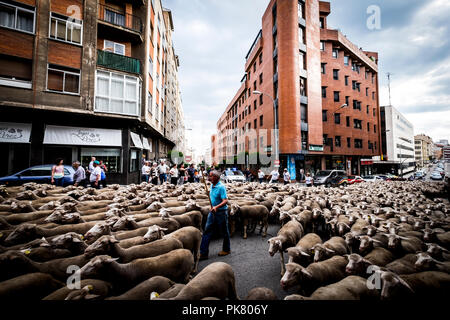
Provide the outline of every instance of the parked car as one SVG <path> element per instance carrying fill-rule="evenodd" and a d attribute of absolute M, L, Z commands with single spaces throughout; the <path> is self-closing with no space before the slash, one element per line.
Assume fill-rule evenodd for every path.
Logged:
<path fill-rule="evenodd" d="M 389 176 L 382 174 L 383 175 L 378 175 L 378 177 L 379 177 L 385 181 L 391 181 L 391 178 Z"/>
<path fill-rule="evenodd" d="M 376 182 L 383 181 L 384 179 L 376 175 L 367 175 L 362 177 L 365 182 Z"/>
<path fill-rule="evenodd" d="M 348 184 L 350 185 L 364 182 L 364 179 L 360 176 L 355 176 L 351 175 L 353 176 L 348 176 Z"/>
<path fill-rule="evenodd" d="M 443 180 L 444 177 L 442 177 L 444 176 L 440 174 L 442 173 L 435 171 L 433 171 L 430 176 L 431 179 L 434 180 Z"/>
<path fill-rule="evenodd" d="M 41 183 L 51 183 L 51 174 L 53 165 L 39 165 L 21 171 L 13 175 L 0 178 L 0 185 L 15 186 L 30 182 Z M 64 186 L 73 184 L 73 174 L 75 173 L 74 169 L 70 166 L 64 166 L 64 178 L 63 182 Z"/>
<path fill-rule="evenodd" d="M 320 171 L 315 175 L 314 180 L 314 185 L 318 186 L 319 185 L 324 185 L 328 187 L 331 186 L 331 180 L 336 177 L 339 176 L 345 176 L 346 172 L 342 170 L 322 170 L 324 171 Z"/>
<path fill-rule="evenodd" d="M 239 182 L 246 182 L 246 178 L 242 171 L 238 170 L 226 170 L 222 175 L 220 179 L 226 183 Z"/>
<path fill-rule="evenodd" d="M 331 187 L 336 187 L 343 186 L 345 187 L 350 184 L 349 183 L 348 176 L 344 175 L 339 175 L 331 179 L 330 183 Z"/>

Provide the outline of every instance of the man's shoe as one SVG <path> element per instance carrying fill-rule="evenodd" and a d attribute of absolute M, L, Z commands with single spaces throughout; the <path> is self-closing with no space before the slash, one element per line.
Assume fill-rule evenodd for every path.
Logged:
<path fill-rule="evenodd" d="M 225 252 L 227 251 L 222 251 L 220 252 L 219 252 L 218 256 L 226 256 L 230 254 L 231 252 L 232 251 Z"/>
<path fill-rule="evenodd" d="M 208 258 L 208 255 L 200 255 L 199 259 L 200 261 L 205 260 L 209 259 Z"/>

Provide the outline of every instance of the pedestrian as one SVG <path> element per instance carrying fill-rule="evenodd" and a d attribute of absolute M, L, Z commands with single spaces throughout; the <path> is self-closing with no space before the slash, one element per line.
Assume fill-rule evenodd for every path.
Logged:
<path fill-rule="evenodd" d="M 64 170 L 63 159 L 59 158 L 56 161 L 56 162 L 52 169 L 51 182 L 51 184 L 55 184 L 54 185 L 63 187 L 64 181 Z"/>
<path fill-rule="evenodd" d="M 194 174 L 194 179 L 195 183 L 199 183 L 200 181 L 199 173 L 197 169 L 195 169 Z"/>
<path fill-rule="evenodd" d="M 93 172 L 94 168 L 94 165 L 93 165 L 96 160 L 96 157 L 91 157 L 91 161 L 88 166 L 88 173 L 91 174 L 89 173 Z"/>
<path fill-rule="evenodd" d="M 246 181 L 249 182 L 249 178 L 251 173 L 249 169 L 250 168 L 246 168 L 243 173 L 244 173 L 245 177 L 246 177 Z"/>
<path fill-rule="evenodd" d="M 178 180 L 178 176 L 179 172 L 176 164 L 174 164 L 170 170 L 169 172 L 171 177 L 171 184 L 175 185 L 176 187 Z"/>
<path fill-rule="evenodd" d="M 299 179 L 300 183 L 304 183 L 305 179 L 305 177 L 306 177 L 304 173 L 304 169 L 300 169 Z"/>
<path fill-rule="evenodd" d="M 188 169 L 188 182 L 190 183 L 194 183 L 195 175 L 195 171 L 193 163 L 192 165 L 191 163 Z"/>
<path fill-rule="evenodd" d="M 271 177 L 270 183 L 278 183 L 279 177 L 280 173 L 279 175 L 278 169 L 274 168 L 274 169 L 271 173 L 270 175 Z"/>
<path fill-rule="evenodd" d="M 90 174 L 90 178 L 89 180 L 90 182 L 90 186 L 93 188 L 99 189 L 100 188 L 101 174 L 102 171 L 100 167 L 100 162 L 96 160 L 93 163 L 93 169 Z"/>
<path fill-rule="evenodd" d="M 74 168 L 75 172 L 73 176 L 74 187 L 75 186 L 76 187 L 80 186 L 85 187 L 87 186 L 86 175 L 85 169 L 82 167 L 80 162 L 79 161 L 75 161 L 74 163 L 73 161 L 72 167 Z"/>
<path fill-rule="evenodd" d="M 141 171 L 142 181 L 149 183 L 147 182 L 149 182 L 151 167 L 150 169 L 149 162 L 147 161 L 145 161 L 143 166 L 142 167 Z"/>
<path fill-rule="evenodd" d="M 168 167 L 162 159 L 160 162 L 160 164 L 158 167 L 158 172 L 161 186 L 164 182 L 168 181 L 167 180 L 167 174 L 169 169 Z"/>
<path fill-rule="evenodd" d="M 223 238 L 222 251 L 217 255 L 224 256 L 231 254 L 230 243 L 230 236 L 228 226 L 228 199 L 225 186 L 220 181 L 220 172 L 213 170 L 210 174 L 209 178 L 212 183 L 210 193 L 210 197 L 212 205 L 211 211 L 208 215 L 202 239 L 200 250 L 200 260 L 208 259 L 209 251 L 209 246 L 210 240 L 215 230 L 217 230 L 223 234 Z"/>
<path fill-rule="evenodd" d="M 99 166 L 101 170 L 101 184 L 103 188 L 105 188 L 107 187 L 106 172 L 108 172 L 107 166 L 104 164 L 102 160 L 98 161 L 100 162 Z"/>
<path fill-rule="evenodd" d="M 307 173 L 306 175 L 305 182 L 307 187 L 311 187 L 313 186 L 313 182 L 314 182 L 312 177 L 311 177 L 310 173 Z"/>
<path fill-rule="evenodd" d="M 290 175 L 287 168 L 285 168 L 284 171 L 283 175 L 284 185 L 286 185 L 290 183 Z"/>
<path fill-rule="evenodd" d="M 150 171 L 151 182 L 153 185 L 157 185 L 158 183 L 158 171 L 157 164 L 158 163 L 154 162 Z"/>
<path fill-rule="evenodd" d="M 260 185 L 262 183 L 265 176 L 264 172 L 260 169 L 258 171 L 258 177 Z"/>
<path fill-rule="evenodd" d="M 180 165 L 179 172 L 179 178 L 180 176 L 179 182 L 182 186 L 183 185 L 185 181 L 186 171 L 184 164 L 183 163 Z"/>
<path fill-rule="evenodd" d="M 146 160 L 146 155 L 144 154 L 142 154 L 141 165 L 142 166 L 143 166 L 147 163 L 145 162 L 149 162 Z"/>

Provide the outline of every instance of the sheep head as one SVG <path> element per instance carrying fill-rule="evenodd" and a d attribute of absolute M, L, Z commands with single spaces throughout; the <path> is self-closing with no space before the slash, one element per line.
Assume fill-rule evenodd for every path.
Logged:
<path fill-rule="evenodd" d="M 37 225 L 35 224 L 22 224 L 17 227 L 13 232 L 9 234 L 7 238 L 4 240 L 5 244 L 11 246 L 19 243 L 23 243 L 35 238 L 36 238 L 36 231 Z"/>
<path fill-rule="evenodd" d="M 111 229 L 109 225 L 105 222 L 102 222 L 98 223 L 89 230 L 84 236 L 86 243 L 90 244 L 103 235 L 109 234 L 111 233 Z"/>
<path fill-rule="evenodd" d="M 268 253 L 269 251 L 270 256 L 274 256 L 276 252 L 277 252 L 282 250 L 282 243 L 280 239 L 277 237 L 275 237 L 268 240 L 269 246 Z"/>
<path fill-rule="evenodd" d="M 89 258 L 91 258 L 95 256 L 109 254 L 113 252 L 115 244 L 120 242 L 113 236 L 107 235 L 103 235 L 105 236 L 102 236 L 93 243 L 86 248 L 84 254 Z"/>
<path fill-rule="evenodd" d="M 236 203 L 232 203 L 231 206 L 230 215 L 233 216 L 239 213 L 240 211 L 240 206 Z"/>
<path fill-rule="evenodd" d="M 157 225 L 154 225 L 149 227 L 147 232 L 143 237 L 144 241 L 147 242 L 152 242 L 159 239 L 162 239 L 164 235 L 164 231 L 168 231 L 168 229 L 166 228 L 161 228 L 161 227 Z"/>
<path fill-rule="evenodd" d="M 413 289 L 409 285 L 409 284 L 396 274 L 392 272 L 377 270 L 380 274 L 380 278 L 382 282 L 382 287 L 381 294 L 380 298 L 383 300 L 387 300 L 396 295 L 395 293 L 399 290 L 404 292 L 405 290 L 410 293 L 414 293 Z"/>
<path fill-rule="evenodd" d="M 69 232 L 69 233 L 64 234 L 56 237 L 52 239 L 50 243 L 53 248 L 67 249 L 78 248 L 82 251 L 86 248 L 86 245 L 83 240 L 85 238 L 81 235 L 73 232 Z"/>
<path fill-rule="evenodd" d="M 196 201 L 191 199 L 192 200 L 188 200 L 185 206 L 186 212 L 198 210 L 202 209 L 201 208 L 197 203 Z"/>
<path fill-rule="evenodd" d="M 138 228 L 134 217 L 132 216 L 124 216 L 120 218 L 113 224 L 112 229 L 114 231 L 131 229 L 133 230 L 137 228 Z"/>
<path fill-rule="evenodd" d="M 307 281 L 312 278 L 312 274 L 302 266 L 298 264 L 294 263 L 289 263 L 287 264 L 286 265 L 286 271 L 281 280 L 280 281 L 280 286 L 281 286 L 283 290 L 287 290 L 298 283 L 301 283 Z"/>
<path fill-rule="evenodd" d="M 147 207 L 147 211 L 151 212 L 155 212 L 163 208 L 164 207 L 162 203 L 158 201 L 157 202 L 153 202 L 150 206 Z"/>
<path fill-rule="evenodd" d="M 113 258 L 109 256 L 105 255 L 100 255 L 102 256 L 97 256 L 92 259 L 85 265 L 81 269 L 77 270 L 75 274 L 81 278 L 87 279 L 91 278 L 92 279 L 99 278 L 106 273 L 109 266 L 113 263 L 117 263 L 118 258 Z"/>
<path fill-rule="evenodd" d="M 314 254 L 314 262 L 318 262 L 324 260 L 330 256 L 328 255 L 335 253 L 335 251 L 331 249 L 328 248 L 322 244 L 317 244 L 313 246 L 312 251 Z"/>

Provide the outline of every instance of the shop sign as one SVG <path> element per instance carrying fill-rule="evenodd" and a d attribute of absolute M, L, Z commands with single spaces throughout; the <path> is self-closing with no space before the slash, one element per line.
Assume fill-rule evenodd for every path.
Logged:
<path fill-rule="evenodd" d="M 309 145 L 309 151 L 312 151 L 323 152 L 324 147 L 319 145 Z"/>
<path fill-rule="evenodd" d="M 0 142 L 13 143 L 29 143 L 31 132 L 31 124 L 17 123 L 8 123 L 0 122 Z"/>
<path fill-rule="evenodd" d="M 122 147 L 122 131 L 119 130 L 91 128 L 69 127 L 47 125 L 45 131 L 44 139 L 43 143 L 53 145 L 70 145 L 93 146 L 113 146 Z"/>

